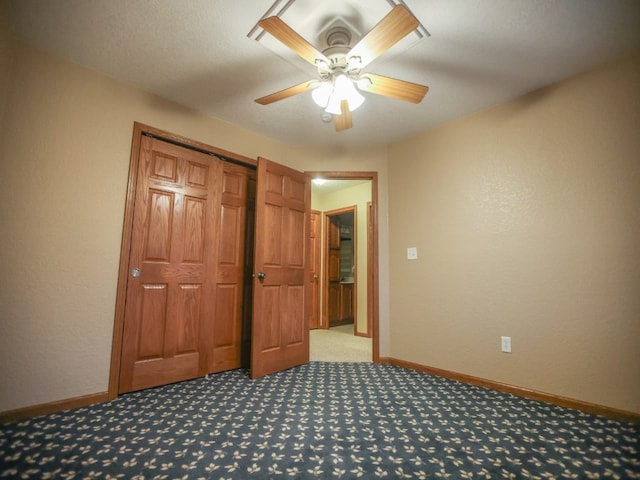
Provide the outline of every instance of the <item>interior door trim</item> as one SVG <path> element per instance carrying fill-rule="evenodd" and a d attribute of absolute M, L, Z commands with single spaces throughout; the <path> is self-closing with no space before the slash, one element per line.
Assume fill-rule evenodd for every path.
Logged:
<path fill-rule="evenodd" d="M 380 363 L 379 346 L 379 252 L 378 229 L 378 173 L 374 171 L 345 172 L 333 171 L 307 171 L 306 173 L 313 178 L 320 177 L 330 180 L 334 179 L 347 180 L 371 180 L 371 240 L 369 253 L 369 261 L 372 268 L 368 269 L 367 287 L 368 291 L 368 306 L 371 312 L 372 352 L 373 362 Z"/>
<path fill-rule="evenodd" d="M 110 368 L 108 390 L 108 399 L 112 400 L 118 397 L 118 385 L 120 373 L 126 297 L 129 276 L 128 265 L 133 227 L 133 220 L 135 196 L 140 158 L 141 139 L 143 135 L 152 136 L 159 139 L 204 153 L 213 155 L 224 160 L 256 169 L 257 160 L 218 148 L 152 127 L 138 122 L 134 122 L 125 206 L 118 276 Z"/>

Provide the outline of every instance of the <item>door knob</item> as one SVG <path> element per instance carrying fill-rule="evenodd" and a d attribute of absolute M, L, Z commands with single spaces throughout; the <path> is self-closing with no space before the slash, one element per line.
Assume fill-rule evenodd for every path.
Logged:
<path fill-rule="evenodd" d="M 317 274 L 314 274 L 313 277 L 316 281 L 319 277 Z"/>
<path fill-rule="evenodd" d="M 139 277 L 141 272 L 139 268 L 133 268 L 131 271 L 132 278 L 133 277 Z"/>
<path fill-rule="evenodd" d="M 258 272 L 257 275 L 257 279 L 258 277 L 259 281 L 263 282 L 266 276 L 267 275 L 263 272 Z"/>

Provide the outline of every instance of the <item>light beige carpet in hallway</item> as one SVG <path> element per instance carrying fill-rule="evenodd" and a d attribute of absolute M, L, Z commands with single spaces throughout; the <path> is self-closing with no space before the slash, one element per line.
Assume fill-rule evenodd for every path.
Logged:
<path fill-rule="evenodd" d="M 371 338 L 360 337 L 354 335 L 354 327 L 352 324 L 326 329 L 316 329 L 310 331 L 310 361 L 345 362 L 372 362 L 372 342 Z"/>

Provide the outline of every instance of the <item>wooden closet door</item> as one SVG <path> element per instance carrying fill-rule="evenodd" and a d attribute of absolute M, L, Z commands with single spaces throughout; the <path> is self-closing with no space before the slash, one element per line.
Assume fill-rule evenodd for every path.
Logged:
<path fill-rule="evenodd" d="M 309 331 L 308 327 L 310 304 L 309 274 L 310 180 L 306 174 L 259 157 L 257 176 L 254 275 L 251 362 L 251 376 L 255 378 L 306 363 L 309 359 Z"/>
<path fill-rule="evenodd" d="M 209 362 L 209 373 L 219 372 L 225 370 L 240 368 L 242 359 L 243 307 L 246 243 L 247 233 L 247 214 L 248 190 L 250 177 L 255 177 L 255 173 L 244 167 L 225 162 L 223 167 L 218 251 L 217 250 L 216 299 L 213 327 L 213 350 Z"/>
<path fill-rule="evenodd" d="M 217 239 L 216 230 L 219 223 L 220 185 L 222 177 L 222 162 L 214 157 L 145 136 L 141 140 L 140 160 L 134 206 L 133 228 L 129 261 L 129 279 L 127 291 L 119 385 L 119 393 L 180 381 L 204 375 L 207 369 L 207 358 L 211 349 L 210 320 L 215 316 L 215 291 L 216 251 Z"/>

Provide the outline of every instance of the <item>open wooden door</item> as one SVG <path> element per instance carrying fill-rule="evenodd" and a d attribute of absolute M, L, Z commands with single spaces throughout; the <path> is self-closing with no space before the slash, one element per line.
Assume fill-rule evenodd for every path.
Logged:
<path fill-rule="evenodd" d="M 254 265 L 254 275 L 251 362 L 251 377 L 255 378 L 306 363 L 309 359 L 309 339 L 308 322 L 310 311 L 309 267 L 310 179 L 306 174 L 259 157 L 257 176 Z"/>

